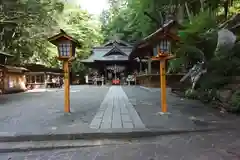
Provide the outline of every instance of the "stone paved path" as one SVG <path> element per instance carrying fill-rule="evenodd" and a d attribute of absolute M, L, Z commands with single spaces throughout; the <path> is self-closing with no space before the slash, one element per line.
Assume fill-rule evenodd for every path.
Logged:
<path fill-rule="evenodd" d="M 121 87 L 122 86 L 112 86 L 109 90 L 102 103 L 101 104 L 100 108 L 90 125 L 90 128 L 99 129 L 120 128 L 145 128 L 145 126 L 133 106 L 129 101 L 128 97 L 127 96 Z"/>

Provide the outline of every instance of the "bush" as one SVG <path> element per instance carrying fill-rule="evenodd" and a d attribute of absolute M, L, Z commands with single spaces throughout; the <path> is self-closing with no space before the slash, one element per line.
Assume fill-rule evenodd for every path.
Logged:
<path fill-rule="evenodd" d="M 230 105 L 231 105 L 229 109 L 229 111 L 233 112 L 238 113 L 240 112 L 240 90 L 238 90 L 234 93 L 233 94 L 230 101 Z"/>
<path fill-rule="evenodd" d="M 215 89 L 204 89 L 206 90 L 202 90 L 200 91 L 199 89 L 199 99 L 204 103 L 209 103 L 214 100 L 216 99 L 217 95 L 217 93 Z"/>
<path fill-rule="evenodd" d="M 215 100 L 217 96 L 216 91 L 217 90 L 211 89 L 207 89 L 203 90 L 199 88 L 199 89 L 191 91 L 193 90 L 190 89 L 186 90 L 185 93 L 185 97 L 189 98 L 190 99 L 196 99 L 200 100 L 204 103 L 208 103 L 212 101 L 213 100 Z"/>
<path fill-rule="evenodd" d="M 185 95 L 187 98 L 194 99 L 198 99 L 198 92 L 194 90 L 188 89 L 185 91 Z"/>
<path fill-rule="evenodd" d="M 209 72 L 205 74 L 199 79 L 198 84 L 198 85 L 202 90 L 211 89 L 217 89 L 221 88 L 225 85 L 229 83 L 231 79 L 231 77 L 227 77 L 223 75 L 213 74 L 215 73 L 209 73 Z M 209 78 L 210 77 L 212 78 Z"/>

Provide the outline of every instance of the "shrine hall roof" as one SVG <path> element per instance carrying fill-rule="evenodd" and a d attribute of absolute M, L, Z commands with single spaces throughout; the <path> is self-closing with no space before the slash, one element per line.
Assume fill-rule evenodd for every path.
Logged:
<path fill-rule="evenodd" d="M 132 46 L 131 45 L 126 43 L 125 41 L 123 44 L 123 41 L 111 41 L 102 46 L 96 47 L 93 48 L 92 53 L 88 59 L 82 60 L 80 61 L 84 63 L 89 63 L 97 61 L 126 61 L 130 59 L 128 58 L 132 50 Z"/>

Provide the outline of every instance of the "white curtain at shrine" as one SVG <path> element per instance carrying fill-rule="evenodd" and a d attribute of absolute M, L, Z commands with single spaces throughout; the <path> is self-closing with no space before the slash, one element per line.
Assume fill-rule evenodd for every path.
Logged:
<path fill-rule="evenodd" d="M 112 73 L 108 73 L 108 78 L 111 79 L 112 79 Z"/>

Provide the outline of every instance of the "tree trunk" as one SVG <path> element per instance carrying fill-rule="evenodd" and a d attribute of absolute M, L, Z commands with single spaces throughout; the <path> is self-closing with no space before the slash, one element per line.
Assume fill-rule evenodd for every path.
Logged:
<path fill-rule="evenodd" d="M 184 20 L 184 6 L 179 4 L 178 7 L 177 15 L 177 19 L 178 23 L 182 24 Z"/>
<path fill-rule="evenodd" d="M 229 6 L 229 0 L 225 0 L 224 5 L 224 16 L 227 21 L 228 12 Z"/>
<path fill-rule="evenodd" d="M 200 0 L 201 8 L 200 7 L 202 13 L 203 11 L 204 13 L 204 1 L 206 0 Z"/>
<path fill-rule="evenodd" d="M 187 2 L 185 2 L 185 6 L 189 20 L 192 25 L 192 17 L 190 12 L 188 6 Z"/>

